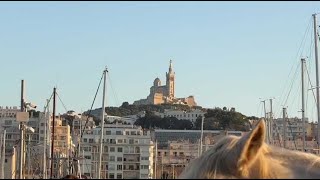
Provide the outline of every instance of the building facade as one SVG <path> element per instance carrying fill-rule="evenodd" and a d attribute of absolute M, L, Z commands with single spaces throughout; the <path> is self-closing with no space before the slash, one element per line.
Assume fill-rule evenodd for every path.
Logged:
<path fill-rule="evenodd" d="M 101 178 L 110 179 L 147 179 L 153 177 L 154 144 L 151 140 L 151 136 L 149 131 L 145 133 L 142 131 L 141 127 L 137 127 L 132 125 L 114 124 L 105 124 L 102 154 L 102 163 Z M 80 163 L 82 174 L 96 178 L 97 178 L 99 155 L 99 144 L 101 127 L 97 127 L 87 131 L 83 135 L 81 146 L 81 152 L 84 158 Z"/>
<path fill-rule="evenodd" d="M 16 117 L 16 113 L 20 111 L 17 106 L 10 107 L 6 106 L 7 107 L 0 106 L 0 118 L 3 117 Z"/>
<path fill-rule="evenodd" d="M 173 110 L 165 109 L 163 113 L 159 112 L 155 112 L 155 115 L 162 117 L 160 118 L 169 117 L 174 117 L 180 120 L 184 119 L 187 120 L 191 121 L 191 122 L 195 123 L 197 118 L 199 117 L 203 117 L 206 112 L 204 112 L 198 109 L 193 110 L 189 111 Z"/>

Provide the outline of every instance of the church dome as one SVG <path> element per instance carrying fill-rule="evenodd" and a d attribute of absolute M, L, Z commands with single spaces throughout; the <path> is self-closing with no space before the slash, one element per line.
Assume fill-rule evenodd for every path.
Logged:
<path fill-rule="evenodd" d="M 159 78 L 156 78 L 154 81 L 154 86 L 161 86 L 161 82 Z"/>

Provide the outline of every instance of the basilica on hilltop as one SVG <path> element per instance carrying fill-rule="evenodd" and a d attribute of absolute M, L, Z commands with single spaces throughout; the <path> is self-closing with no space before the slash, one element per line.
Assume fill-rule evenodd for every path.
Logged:
<path fill-rule="evenodd" d="M 196 102 L 195 101 L 194 96 L 190 96 L 185 98 L 176 98 L 175 95 L 175 72 L 173 72 L 172 61 L 171 59 L 170 61 L 169 70 L 166 74 L 166 84 L 161 86 L 161 82 L 159 78 L 156 78 L 153 83 L 153 85 L 150 89 L 150 92 L 146 99 L 141 99 L 133 102 L 134 105 L 153 104 L 181 104 L 191 106 L 197 106 Z"/>

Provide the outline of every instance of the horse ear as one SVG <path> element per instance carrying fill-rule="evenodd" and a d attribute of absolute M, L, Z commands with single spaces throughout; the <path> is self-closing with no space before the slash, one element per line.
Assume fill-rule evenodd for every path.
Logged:
<path fill-rule="evenodd" d="M 257 157 L 260 150 L 265 140 L 266 133 L 265 124 L 264 120 L 260 120 L 259 122 L 253 130 L 249 133 L 243 136 L 239 141 L 240 148 L 240 152 L 237 167 L 238 165 L 238 170 L 242 170 L 245 167 L 249 166 L 254 160 Z"/>

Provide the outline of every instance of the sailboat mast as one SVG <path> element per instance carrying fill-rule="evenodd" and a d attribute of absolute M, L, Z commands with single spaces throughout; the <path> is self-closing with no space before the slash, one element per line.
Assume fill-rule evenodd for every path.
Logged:
<path fill-rule="evenodd" d="M 315 56 L 316 74 L 316 89 L 317 107 L 317 117 L 318 121 L 317 132 L 317 140 L 318 148 L 319 150 L 320 136 L 320 125 L 319 127 L 320 119 L 320 109 L 319 92 L 319 79 L 318 62 L 318 50 L 317 29 L 317 20 L 316 15 L 318 14 L 313 14 L 314 24 L 314 36 L 315 52 Z"/>
<path fill-rule="evenodd" d="M 286 108 L 283 108 L 283 147 L 286 148 L 286 144 L 287 142 L 286 143 L 287 139 L 287 130 L 286 115 Z"/>
<path fill-rule="evenodd" d="M 54 178 L 53 177 L 53 171 L 54 165 L 53 167 L 54 161 L 54 142 L 55 138 L 54 137 L 55 125 L 55 121 L 56 105 L 56 87 L 54 87 L 53 94 L 53 113 L 52 128 L 51 148 L 51 166 L 50 179 Z"/>
<path fill-rule="evenodd" d="M 270 100 L 270 113 L 269 126 L 269 130 L 270 144 L 274 145 L 272 144 L 274 144 L 273 129 L 273 110 L 272 101 L 273 99 L 272 98 L 268 100 Z"/>
<path fill-rule="evenodd" d="M 47 98 L 46 102 L 46 106 L 44 108 L 44 118 L 43 116 L 44 124 L 44 133 L 43 150 L 43 177 L 44 179 L 48 178 L 46 176 L 47 170 L 46 165 L 47 161 L 46 163 L 47 142 L 47 120 L 48 116 L 50 119 L 50 114 L 48 113 L 49 111 L 49 101 Z"/>
<path fill-rule="evenodd" d="M 102 107 L 102 111 L 101 126 L 100 143 L 99 153 L 99 157 L 98 174 L 97 179 L 101 179 L 101 168 L 102 170 L 101 166 L 102 156 L 103 140 L 104 125 L 105 113 L 105 103 L 106 87 L 106 74 L 108 71 L 106 67 L 104 71 L 103 70 L 104 77 L 103 94 Z"/>
<path fill-rule="evenodd" d="M 301 60 L 301 76 L 302 96 L 302 121 L 303 129 L 302 127 L 303 133 L 302 139 L 303 141 L 303 152 L 305 152 L 305 102 L 304 97 L 305 93 L 304 88 L 305 84 L 304 86 L 304 74 L 305 60 L 303 57 Z"/>
<path fill-rule="evenodd" d="M 267 115 L 265 103 L 266 100 L 264 100 L 260 102 L 263 102 L 264 108 L 264 116 L 266 124 L 266 141 L 269 145 L 270 142 L 269 139 L 270 141 L 269 136 L 269 124 L 268 126 L 269 123 L 267 117 Z"/>

